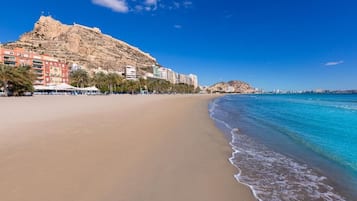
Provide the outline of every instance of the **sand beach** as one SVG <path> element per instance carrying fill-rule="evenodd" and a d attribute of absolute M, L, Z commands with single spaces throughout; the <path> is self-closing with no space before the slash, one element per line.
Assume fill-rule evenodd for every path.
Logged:
<path fill-rule="evenodd" d="M 237 182 L 233 176 L 238 171 L 227 161 L 232 152 L 228 142 L 209 117 L 207 105 L 214 96 L 206 95 L 171 95 L 139 96 L 122 95 L 118 96 L 40 96 L 20 98 L 0 98 L 0 135 L 0 201 L 37 201 L 41 200 L 62 201 L 172 201 L 218 201 L 246 201 L 255 200 L 248 188 Z"/>

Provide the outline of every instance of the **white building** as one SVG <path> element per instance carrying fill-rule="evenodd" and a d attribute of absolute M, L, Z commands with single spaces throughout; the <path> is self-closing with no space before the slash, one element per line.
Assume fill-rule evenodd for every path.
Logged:
<path fill-rule="evenodd" d="M 173 84 L 177 84 L 181 83 L 184 84 L 193 85 L 196 89 L 198 86 L 198 78 L 196 75 L 192 74 L 188 75 L 182 74 L 177 73 L 172 70 L 168 68 L 161 67 L 154 65 L 153 66 L 153 72 L 152 74 L 154 78 L 167 80 L 168 81 Z"/>
<path fill-rule="evenodd" d="M 153 67 L 153 74 L 154 78 L 160 78 L 161 80 L 161 73 L 159 69 L 160 69 L 160 67 L 156 65 L 151 66 Z"/>
<path fill-rule="evenodd" d="M 170 69 L 167 69 L 167 79 L 170 83 L 175 84 L 177 83 L 177 73 L 176 73 Z"/>
<path fill-rule="evenodd" d="M 167 69 L 162 67 L 161 67 L 156 70 L 156 74 L 155 72 L 154 75 L 156 78 L 167 80 Z"/>
<path fill-rule="evenodd" d="M 178 74 L 178 83 L 187 84 L 188 84 L 188 80 L 186 75 L 182 74 Z"/>
<path fill-rule="evenodd" d="M 176 83 L 175 74 L 175 72 L 170 69 L 162 67 L 159 67 L 154 65 L 153 68 L 153 74 L 154 78 L 167 80 L 168 81 L 172 83 Z"/>
<path fill-rule="evenodd" d="M 198 86 L 198 77 L 197 76 L 193 74 L 189 74 L 189 78 L 191 79 L 191 84 L 194 86 L 195 90 Z"/>
<path fill-rule="evenodd" d="M 130 66 L 126 66 L 125 69 L 125 78 L 128 80 L 136 80 L 137 78 L 137 74 L 136 67 Z"/>

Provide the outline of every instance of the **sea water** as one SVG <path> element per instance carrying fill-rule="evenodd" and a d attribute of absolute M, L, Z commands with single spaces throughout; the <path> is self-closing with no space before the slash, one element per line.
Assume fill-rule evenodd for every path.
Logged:
<path fill-rule="evenodd" d="M 234 151 L 229 161 L 238 168 L 237 180 L 251 187 L 255 196 L 260 200 L 269 201 L 287 200 L 291 201 L 316 200 L 349 200 L 353 201 L 357 200 L 357 95 L 329 94 L 297 94 L 295 95 L 229 95 L 214 100 L 210 105 L 210 114 L 217 124 L 226 134 Z"/>

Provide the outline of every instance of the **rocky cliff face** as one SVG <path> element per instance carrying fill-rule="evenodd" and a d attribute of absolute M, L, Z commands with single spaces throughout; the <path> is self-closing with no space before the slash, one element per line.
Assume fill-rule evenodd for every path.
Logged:
<path fill-rule="evenodd" d="M 127 65 L 137 66 L 140 69 L 144 70 L 149 66 L 156 64 L 156 59 L 148 54 L 141 51 L 137 48 L 130 45 L 122 41 L 116 39 L 108 35 L 102 34 L 98 28 L 91 28 L 76 24 L 72 25 L 65 25 L 49 16 L 41 16 L 39 20 L 34 24 L 34 29 L 30 32 L 23 34 L 18 41 L 5 45 L 8 47 L 21 47 L 41 54 L 44 53 L 66 61 L 70 64 L 75 63 L 83 66 L 88 69 L 100 67 L 104 69 L 121 70 Z"/>
<path fill-rule="evenodd" d="M 254 93 L 255 91 L 255 89 L 253 88 L 247 83 L 240 81 L 230 81 L 228 82 L 223 82 L 217 83 L 213 85 L 208 88 L 211 92 L 228 93 Z"/>

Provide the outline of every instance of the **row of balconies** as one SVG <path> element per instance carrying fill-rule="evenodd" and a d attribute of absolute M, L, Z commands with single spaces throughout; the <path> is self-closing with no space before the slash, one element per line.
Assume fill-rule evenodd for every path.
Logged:
<path fill-rule="evenodd" d="M 9 61 L 16 61 L 15 57 L 13 56 L 4 56 L 4 60 Z"/>
<path fill-rule="evenodd" d="M 33 64 L 36 65 L 34 64 L 39 65 L 43 65 L 43 62 L 40 60 L 33 60 Z"/>

